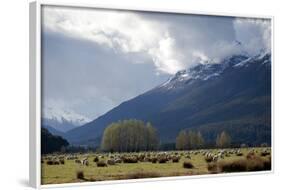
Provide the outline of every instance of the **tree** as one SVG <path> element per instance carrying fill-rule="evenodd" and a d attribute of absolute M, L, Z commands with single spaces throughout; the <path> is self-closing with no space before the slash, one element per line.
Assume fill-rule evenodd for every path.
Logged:
<path fill-rule="evenodd" d="M 193 149 L 202 148 L 204 144 L 204 139 L 200 132 L 198 131 L 197 133 L 193 131 L 188 131 L 188 132 L 185 130 L 181 130 L 183 131 L 180 131 L 176 139 L 176 149 L 181 150 Z"/>
<path fill-rule="evenodd" d="M 122 152 L 136 152 L 146 150 L 154 150 L 158 148 L 159 140 L 158 142 L 157 132 L 155 128 L 149 123 L 144 123 L 143 121 L 132 119 L 126 120 L 116 122 L 109 125 L 104 131 L 101 147 L 105 151 L 115 152 L 113 151 Z"/>
<path fill-rule="evenodd" d="M 188 143 L 188 138 L 187 134 L 185 130 L 181 130 L 183 131 L 180 131 L 176 139 L 176 149 L 180 150 L 184 150 L 187 149 Z"/>
<path fill-rule="evenodd" d="M 42 127 L 41 130 L 41 152 L 42 154 L 46 154 L 55 152 L 59 152 L 63 149 L 69 145 L 69 144 L 66 140 L 59 136 L 55 136 L 50 133 L 46 128 Z"/>
<path fill-rule="evenodd" d="M 220 148 L 226 148 L 230 147 L 231 143 L 231 137 L 224 131 L 222 131 L 218 136 L 217 134 L 216 142 L 216 146 Z"/>
<path fill-rule="evenodd" d="M 197 133 L 197 144 L 198 148 L 202 148 L 204 145 L 205 141 L 200 131 L 198 132 Z"/>

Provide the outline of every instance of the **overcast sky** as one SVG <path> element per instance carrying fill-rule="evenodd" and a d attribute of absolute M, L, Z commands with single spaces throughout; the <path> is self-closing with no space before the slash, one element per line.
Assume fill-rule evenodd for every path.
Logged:
<path fill-rule="evenodd" d="M 246 52 L 250 55 L 258 54 L 261 50 L 270 51 L 271 28 L 270 20 L 260 19 L 254 19 L 176 14 L 169 14 L 142 12 L 118 11 L 99 9 L 89 9 L 46 6 L 43 9 L 42 26 L 42 60 L 43 94 L 43 109 L 50 108 L 58 110 L 66 110 L 93 120 L 124 101 L 134 97 L 164 82 L 179 70 L 186 69 L 197 63 L 218 62 L 225 57 L 242 52 Z M 242 42 L 242 46 L 238 46 L 236 41 Z"/>

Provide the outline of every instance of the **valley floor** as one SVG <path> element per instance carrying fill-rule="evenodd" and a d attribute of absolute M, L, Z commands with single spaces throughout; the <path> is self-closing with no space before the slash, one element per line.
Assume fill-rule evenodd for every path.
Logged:
<path fill-rule="evenodd" d="M 42 184 L 54 184 L 82 182 L 127 179 L 148 178 L 174 176 L 180 176 L 199 175 L 215 173 L 251 171 L 271 170 L 271 148 L 242 148 L 240 149 L 217 149 L 207 150 L 185 151 L 153 152 L 129 153 L 100 153 L 78 154 L 55 154 L 42 156 L 42 161 L 41 174 Z M 123 159 L 121 163 L 108 164 L 108 159 L 109 160 L 126 157 L 138 157 L 137 163 L 124 163 Z M 163 157 L 163 155 L 168 158 L 164 163 L 160 163 L 159 159 L 154 163 L 149 159 L 153 157 Z M 63 163 L 51 164 L 50 160 L 63 160 Z M 107 166 L 103 167 L 98 167 L 98 162 L 102 162 L 107 163 Z M 86 164 L 79 163 L 80 160 L 87 160 Z M 178 161 L 173 162 L 173 158 L 178 158 Z M 98 158 L 99 161 L 93 161 Z M 230 163 L 230 165 L 226 165 L 226 163 Z M 257 165 L 261 163 L 263 165 Z"/>

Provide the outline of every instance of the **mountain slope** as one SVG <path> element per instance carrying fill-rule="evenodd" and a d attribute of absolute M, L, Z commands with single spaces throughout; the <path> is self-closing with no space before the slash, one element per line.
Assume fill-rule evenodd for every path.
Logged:
<path fill-rule="evenodd" d="M 59 131 L 52 127 L 47 125 L 42 125 L 42 128 L 44 128 L 48 130 L 52 135 L 57 136 L 62 136 L 62 137 L 66 134 L 63 132 Z"/>
<path fill-rule="evenodd" d="M 57 151 L 61 151 L 61 148 L 64 147 L 68 146 L 69 144 L 66 140 L 59 136 L 52 135 L 48 130 L 42 127 L 41 132 L 41 154 L 45 154 L 52 153 Z"/>
<path fill-rule="evenodd" d="M 69 111 L 57 109 L 49 107 L 46 107 L 43 111 L 42 124 L 45 126 L 51 126 L 58 131 L 63 132 L 65 132 L 85 124 L 86 123 L 91 121 L 87 118 L 81 115 L 68 110 Z"/>
<path fill-rule="evenodd" d="M 174 142 L 176 136 L 180 130 L 185 128 L 200 129 L 205 137 L 209 140 L 214 136 L 216 131 L 226 130 L 231 133 L 237 131 L 245 135 L 241 137 L 238 135 L 233 136 L 233 142 L 256 143 L 266 142 L 270 143 L 271 93 L 271 54 L 263 54 L 255 57 L 248 57 L 244 55 L 238 55 L 227 58 L 221 64 L 199 64 L 188 70 L 180 71 L 173 77 L 163 84 L 147 92 L 121 104 L 95 120 L 79 128 L 70 131 L 65 134 L 70 143 L 85 144 L 99 143 L 97 139 L 101 136 L 105 127 L 112 122 L 124 119 L 134 118 L 149 121 L 157 128 L 162 142 Z"/>

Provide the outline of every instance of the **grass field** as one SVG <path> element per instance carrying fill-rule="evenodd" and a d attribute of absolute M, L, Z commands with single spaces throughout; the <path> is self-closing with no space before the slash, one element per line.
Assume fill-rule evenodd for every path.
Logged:
<path fill-rule="evenodd" d="M 41 169 L 42 173 L 42 184 L 52 184 L 69 183 L 91 181 L 99 181 L 125 179 L 148 178 L 156 177 L 177 176 L 200 175 L 214 173 L 221 173 L 226 171 L 235 172 L 244 171 L 244 168 L 241 169 L 241 164 L 247 164 L 247 169 L 248 168 L 253 166 L 249 166 L 257 163 L 262 163 L 262 166 L 246 171 L 257 171 L 271 169 L 267 167 L 263 167 L 263 161 L 269 161 L 271 166 L 271 148 L 242 148 L 240 149 L 217 149 L 207 150 L 185 151 L 152 152 L 128 153 L 100 153 L 78 154 L 55 154 L 42 156 L 42 165 Z M 213 171 L 209 170 L 207 166 L 211 164 L 220 167 L 224 170 Z M 138 163 L 124 163 L 124 158 L 136 158 Z M 96 157 L 100 162 L 108 163 L 106 167 L 98 167 L 97 162 L 93 162 Z M 53 160 L 63 160 L 64 164 L 49 164 Z M 184 168 L 183 166 L 184 162 L 192 163 L 193 167 L 189 168 Z M 120 163 L 109 164 L 107 160 L 115 160 L 123 161 Z M 164 157 L 167 158 L 165 163 L 160 163 L 159 159 Z M 151 162 L 150 158 L 158 158 L 155 164 Z M 81 160 L 86 160 L 87 164 L 77 163 Z M 173 158 L 179 158 L 179 162 L 173 162 Z M 220 166 L 226 163 L 231 163 L 226 167 Z M 212 158 L 211 161 L 206 161 L 207 156 L 208 157 Z M 82 173 L 82 176 L 78 177 L 77 171 L 78 172 Z M 252 155 L 256 156 L 254 158 L 250 157 Z M 240 165 L 237 167 L 237 162 Z"/>

